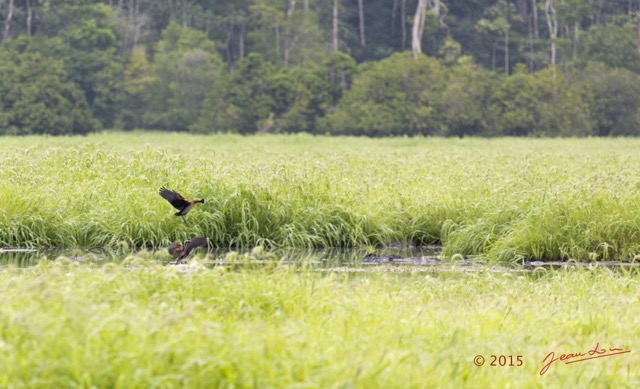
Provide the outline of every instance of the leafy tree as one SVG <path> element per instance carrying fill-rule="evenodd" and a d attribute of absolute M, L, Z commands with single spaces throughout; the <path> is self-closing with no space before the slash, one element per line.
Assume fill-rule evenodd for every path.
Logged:
<path fill-rule="evenodd" d="M 505 77 L 490 99 L 490 127 L 494 128 L 497 135 L 525 136 L 529 135 L 540 136 L 583 136 L 592 134 L 593 125 L 588 111 L 589 107 L 579 90 L 568 85 L 563 75 L 554 66 L 529 75 L 522 64 L 512 76 Z"/>
<path fill-rule="evenodd" d="M 586 92 L 595 128 L 595 135 L 603 136 L 640 135 L 640 76 L 626 69 L 610 68 L 600 63 L 590 63 L 584 68 L 575 68 L 571 75 L 575 83 Z"/>
<path fill-rule="evenodd" d="M 255 133 L 262 127 L 268 124 L 269 118 L 272 118 L 274 105 L 272 98 L 267 92 L 267 81 L 274 71 L 273 66 L 256 53 L 252 53 L 238 62 L 238 69 L 230 74 L 220 89 L 213 89 L 208 93 L 203 105 L 198 121 L 192 126 L 192 130 L 199 132 L 236 132 L 244 134 Z"/>
<path fill-rule="evenodd" d="M 408 48 L 418 0 L 238 0 L 231 2 L 227 0 L 0 0 L 0 48 L 19 54 L 40 55 L 44 61 L 65 65 L 55 79 L 72 89 L 81 91 L 92 116 L 104 127 L 145 128 L 188 131 L 289 132 L 301 131 L 372 135 L 416 134 L 541 135 L 635 134 L 638 123 L 634 72 L 640 73 L 638 0 L 531 0 L 425 1 L 423 48 L 430 58 L 421 56 L 413 63 L 401 53 Z M 495 77 L 483 69 L 504 68 L 507 76 L 514 64 L 527 62 L 529 75 L 521 69 L 512 77 Z M 6 97 L 5 102 L 14 110 L 21 106 Z M 3 107 L 3 121 L 14 114 Z M 46 111 L 33 111 L 33 117 L 50 114 Z M 22 89 L 26 103 L 33 97 Z M 8 88 L 21 89 L 3 79 Z M 24 112 L 15 117 L 31 116 Z"/>
<path fill-rule="evenodd" d="M 337 102 L 338 98 L 334 98 L 334 86 L 331 82 L 327 66 L 312 64 L 304 67 L 295 67 L 283 68 L 268 79 L 267 84 L 267 93 L 273 98 L 274 131 L 291 132 L 317 132 L 317 119 L 325 115 L 332 106 Z"/>
<path fill-rule="evenodd" d="M 309 63 L 302 67 L 275 67 L 265 61 L 259 56 L 252 54 L 239 62 L 239 69 L 231 74 L 223 93 L 212 90 L 207 97 L 200 119 L 193 129 L 200 132 L 219 131 L 237 131 L 242 133 L 265 132 L 317 132 L 317 120 L 326 114 L 340 99 L 344 91 L 350 87 L 356 68 L 355 60 L 345 54 L 337 52 L 328 57 L 322 64 Z"/>
<path fill-rule="evenodd" d="M 193 128 L 199 131 L 236 131 L 244 133 L 263 132 L 317 132 L 317 120 L 326 114 L 340 99 L 344 91 L 350 87 L 356 68 L 355 60 L 345 54 L 337 52 L 328 57 L 322 64 L 309 63 L 302 67 L 274 67 L 255 54 L 250 55 L 239 63 L 239 69 L 230 75 L 223 94 L 213 90 L 208 96 L 198 124 Z"/>
<path fill-rule="evenodd" d="M 157 81 L 154 74 L 152 66 L 143 47 L 138 46 L 134 48 L 131 54 L 130 61 L 124 72 L 124 94 L 122 111 L 122 124 L 124 129 L 144 128 L 144 114 L 149 106 L 151 99 L 151 88 Z"/>
<path fill-rule="evenodd" d="M 6 44 L 8 48 L 22 52 L 40 53 L 47 58 L 63 61 L 69 80 L 77 84 L 83 92 L 95 118 L 99 119 L 103 127 L 111 127 L 118 123 L 119 110 L 121 106 L 122 88 L 122 58 L 117 55 L 118 40 L 112 20 L 112 10 L 108 5 L 87 1 L 74 1 L 48 5 L 38 2 L 33 2 L 34 12 L 47 22 L 35 23 L 33 36 L 22 35 Z"/>
<path fill-rule="evenodd" d="M 495 5 L 489 7 L 486 12 L 489 19 L 480 19 L 477 24 L 478 31 L 490 34 L 501 33 L 503 38 L 503 47 L 504 59 L 503 68 L 505 74 L 509 74 L 510 67 L 509 36 L 513 23 L 521 20 L 515 9 L 515 6 L 505 0 L 498 0 Z M 495 71 L 495 61 L 496 41 L 493 48 L 493 68 Z"/>
<path fill-rule="evenodd" d="M 618 67 L 627 69 L 640 74 L 640 61 L 639 42 L 637 37 L 635 27 L 629 23 L 622 25 L 611 23 L 605 25 L 592 27 L 589 31 L 584 40 L 584 49 L 581 56 L 583 62 L 592 61 L 601 62 L 611 67 Z"/>
<path fill-rule="evenodd" d="M 350 89 L 353 83 L 353 80 L 358 70 L 356 62 L 352 57 L 347 54 L 340 52 L 334 52 L 324 60 L 322 64 L 324 71 L 324 77 L 328 85 L 331 98 L 331 105 L 334 106 L 339 102 L 345 92 Z"/>
<path fill-rule="evenodd" d="M 353 86 L 339 102 L 334 112 L 329 114 L 322 122 L 322 129 L 335 134 L 350 134 L 376 136 L 414 134 L 436 134 L 441 132 L 434 110 L 436 100 L 445 86 L 444 68 L 436 60 L 422 55 L 415 59 L 408 53 L 394 55 L 381 61 L 363 66 L 354 79 Z"/>
<path fill-rule="evenodd" d="M 55 135 L 70 134 L 83 134 L 97 130 L 100 126 L 92 117 L 85 98 L 81 90 L 74 84 L 68 81 L 64 65 L 61 60 L 46 59 L 39 53 L 24 53 L 2 50 L 0 54 L 0 134 L 26 135 L 31 134 L 51 134 Z"/>
<path fill-rule="evenodd" d="M 118 47 L 118 41 L 111 8 L 104 4 L 89 4 L 79 1 L 77 5 L 71 5 L 61 6 L 57 12 L 59 17 L 67 22 L 62 29 L 60 36 L 66 45 L 63 56 L 70 80 L 78 84 L 83 91 L 95 117 L 106 127 L 111 127 L 117 123 L 118 113 L 121 105 L 123 64 L 121 58 L 116 55 Z"/>
<path fill-rule="evenodd" d="M 288 66 L 293 64 L 299 66 L 309 62 L 321 62 L 325 50 L 321 26 L 318 21 L 317 7 L 300 6 L 298 2 L 291 0 L 284 1 L 264 0 L 257 0 L 249 7 L 253 28 L 248 34 L 248 39 L 252 47 L 257 50 L 267 59 L 274 64 Z"/>
<path fill-rule="evenodd" d="M 558 2 L 557 5 L 558 22 L 562 24 L 565 32 L 570 43 L 570 54 L 566 57 L 575 60 L 577 57 L 579 47 L 578 43 L 581 34 L 580 27 L 589 16 L 589 3 L 583 0 L 564 0 Z"/>
<path fill-rule="evenodd" d="M 524 72 L 519 71 L 511 76 L 504 78 L 490 99 L 490 105 L 492 121 L 492 126 L 496 132 L 496 135 L 503 135 L 524 136 L 528 135 L 535 125 L 535 112 L 537 100 L 539 92 L 536 89 L 533 78 Z"/>
<path fill-rule="evenodd" d="M 280 131 L 290 132 L 309 131 L 310 129 L 307 120 L 307 111 L 309 108 L 309 101 L 310 93 L 302 79 L 307 78 L 312 78 L 313 74 L 306 68 L 295 67 L 297 68 L 283 68 L 266 79 L 266 86 L 265 91 L 272 100 L 270 116 L 272 121 L 269 124 L 270 128 L 262 128 L 263 131 L 281 132 Z"/>
<path fill-rule="evenodd" d="M 223 72 L 223 64 L 216 50 L 215 44 L 206 37 L 204 33 L 171 23 L 163 33 L 163 39 L 158 43 L 154 57 L 153 80 L 149 79 L 148 98 L 150 103 L 144 119 L 145 126 L 153 128 L 181 131 L 187 131 L 197 120 L 203 102 L 208 93 L 212 91 L 217 92 Z"/>
<path fill-rule="evenodd" d="M 498 83 L 498 77 L 492 72 L 482 69 L 477 69 L 470 57 L 464 56 L 458 59 L 457 64 L 448 70 L 446 86 L 437 102 L 436 111 L 445 136 L 483 135 L 491 132 L 487 127 L 487 117 L 486 113 L 489 109 L 488 102 L 494 88 Z"/>
<path fill-rule="evenodd" d="M 248 33 L 248 37 L 256 51 L 260 52 L 262 57 L 274 64 L 282 64 L 282 38 L 286 16 L 285 11 L 284 2 L 278 2 L 283 4 L 277 4 L 273 1 L 265 0 L 259 0 L 249 7 L 254 28 Z"/>
<path fill-rule="evenodd" d="M 569 81 L 557 68 L 553 66 L 528 75 L 534 79 L 534 88 L 539 92 L 535 112 L 535 125 L 530 134 L 536 136 L 565 137 L 569 136 L 573 137 L 590 136 L 594 134 L 594 123 L 591 117 L 589 102 L 583 90 Z"/>

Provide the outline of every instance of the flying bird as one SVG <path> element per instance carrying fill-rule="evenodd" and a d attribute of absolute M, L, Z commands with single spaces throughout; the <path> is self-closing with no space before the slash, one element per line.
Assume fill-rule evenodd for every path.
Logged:
<path fill-rule="evenodd" d="M 194 238 L 184 243 L 184 247 L 177 241 L 171 244 L 168 250 L 171 255 L 176 259 L 176 264 L 179 264 L 183 259 L 187 258 L 191 251 L 196 248 L 208 245 L 208 238 Z"/>
<path fill-rule="evenodd" d="M 205 199 L 195 200 L 187 199 L 178 193 L 174 191 L 168 189 L 164 187 L 160 187 L 159 194 L 171 204 L 175 208 L 180 211 L 174 214 L 176 216 L 181 216 L 185 224 L 188 224 L 185 217 L 187 213 L 191 210 L 196 203 L 205 203 Z"/>

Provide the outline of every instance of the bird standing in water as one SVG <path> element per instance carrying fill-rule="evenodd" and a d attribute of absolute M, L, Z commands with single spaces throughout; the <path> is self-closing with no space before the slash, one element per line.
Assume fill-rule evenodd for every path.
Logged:
<path fill-rule="evenodd" d="M 160 187 L 159 194 L 171 204 L 175 208 L 179 210 L 179 212 L 175 213 L 174 216 L 181 216 L 185 224 L 188 224 L 185 217 L 187 213 L 191 210 L 196 203 L 206 203 L 204 199 L 196 200 L 187 199 L 178 193 L 174 191 L 168 189 L 164 187 Z"/>
<path fill-rule="evenodd" d="M 187 258 L 191 251 L 195 248 L 208 245 L 208 238 L 194 238 L 184 243 L 184 247 L 177 241 L 171 244 L 168 250 L 171 255 L 177 260 L 175 264 L 179 264 L 183 259 Z"/>

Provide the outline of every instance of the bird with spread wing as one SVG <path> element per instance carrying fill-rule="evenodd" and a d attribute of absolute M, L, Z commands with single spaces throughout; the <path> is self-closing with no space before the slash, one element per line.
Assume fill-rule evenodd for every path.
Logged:
<path fill-rule="evenodd" d="M 160 187 L 159 194 L 171 204 L 175 208 L 179 211 L 173 215 L 182 217 L 185 224 L 188 224 L 185 217 L 189 211 L 193 208 L 196 203 L 206 203 L 205 199 L 194 200 L 186 198 L 174 191 L 164 187 Z"/>
<path fill-rule="evenodd" d="M 176 259 L 176 264 L 179 264 L 183 259 L 187 258 L 191 251 L 196 248 L 208 245 L 208 238 L 194 238 L 186 242 L 185 242 L 184 246 L 177 241 L 171 244 L 168 250 L 171 255 Z"/>

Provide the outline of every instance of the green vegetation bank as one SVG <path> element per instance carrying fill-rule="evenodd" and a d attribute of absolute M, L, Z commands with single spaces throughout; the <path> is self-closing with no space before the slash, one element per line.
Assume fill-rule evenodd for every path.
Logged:
<path fill-rule="evenodd" d="M 425 273 L 351 275 L 342 273 L 321 274 L 278 266 L 256 271 L 167 267 L 141 257 L 130 257 L 121 265 L 89 266 L 64 260 L 44 261 L 31 269 L 6 268 L 0 271 L 0 345 L 3 351 L 0 361 L 0 384 L 5 387 L 51 388 L 210 387 L 351 387 L 355 388 L 494 387 L 612 387 L 633 388 L 639 385 L 637 341 L 640 337 L 640 318 L 632 307 L 639 304 L 640 286 L 637 274 L 625 275 L 602 269 L 573 272 L 557 272 L 535 277 L 493 273 L 441 275 Z M 632 352 L 570 364 L 556 360 L 542 376 L 546 355 L 587 353 L 595 348 L 628 350 Z M 483 367 L 473 364 L 477 354 L 486 358 Z M 500 363 L 500 356 L 511 356 L 512 366 Z"/>
<path fill-rule="evenodd" d="M 216 247 L 288 246 L 293 247 L 370 247 L 397 244 L 418 245 L 441 242 L 447 255 L 477 255 L 500 261 L 541 260 L 632 260 L 640 250 L 640 170 L 639 141 L 623 139 L 558 139 L 405 138 L 383 139 L 314 136 L 306 134 L 245 137 L 231 134 L 197 135 L 135 132 L 92 134 L 86 137 L 4 137 L 0 150 L 0 246 L 113 247 L 167 246 L 175 240 L 184 241 L 196 236 L 207 236 Z M 186 216 L 190 223 L 187 227 L 157 191 L 163 184 L 188 197 L 207 199 Z"/>

